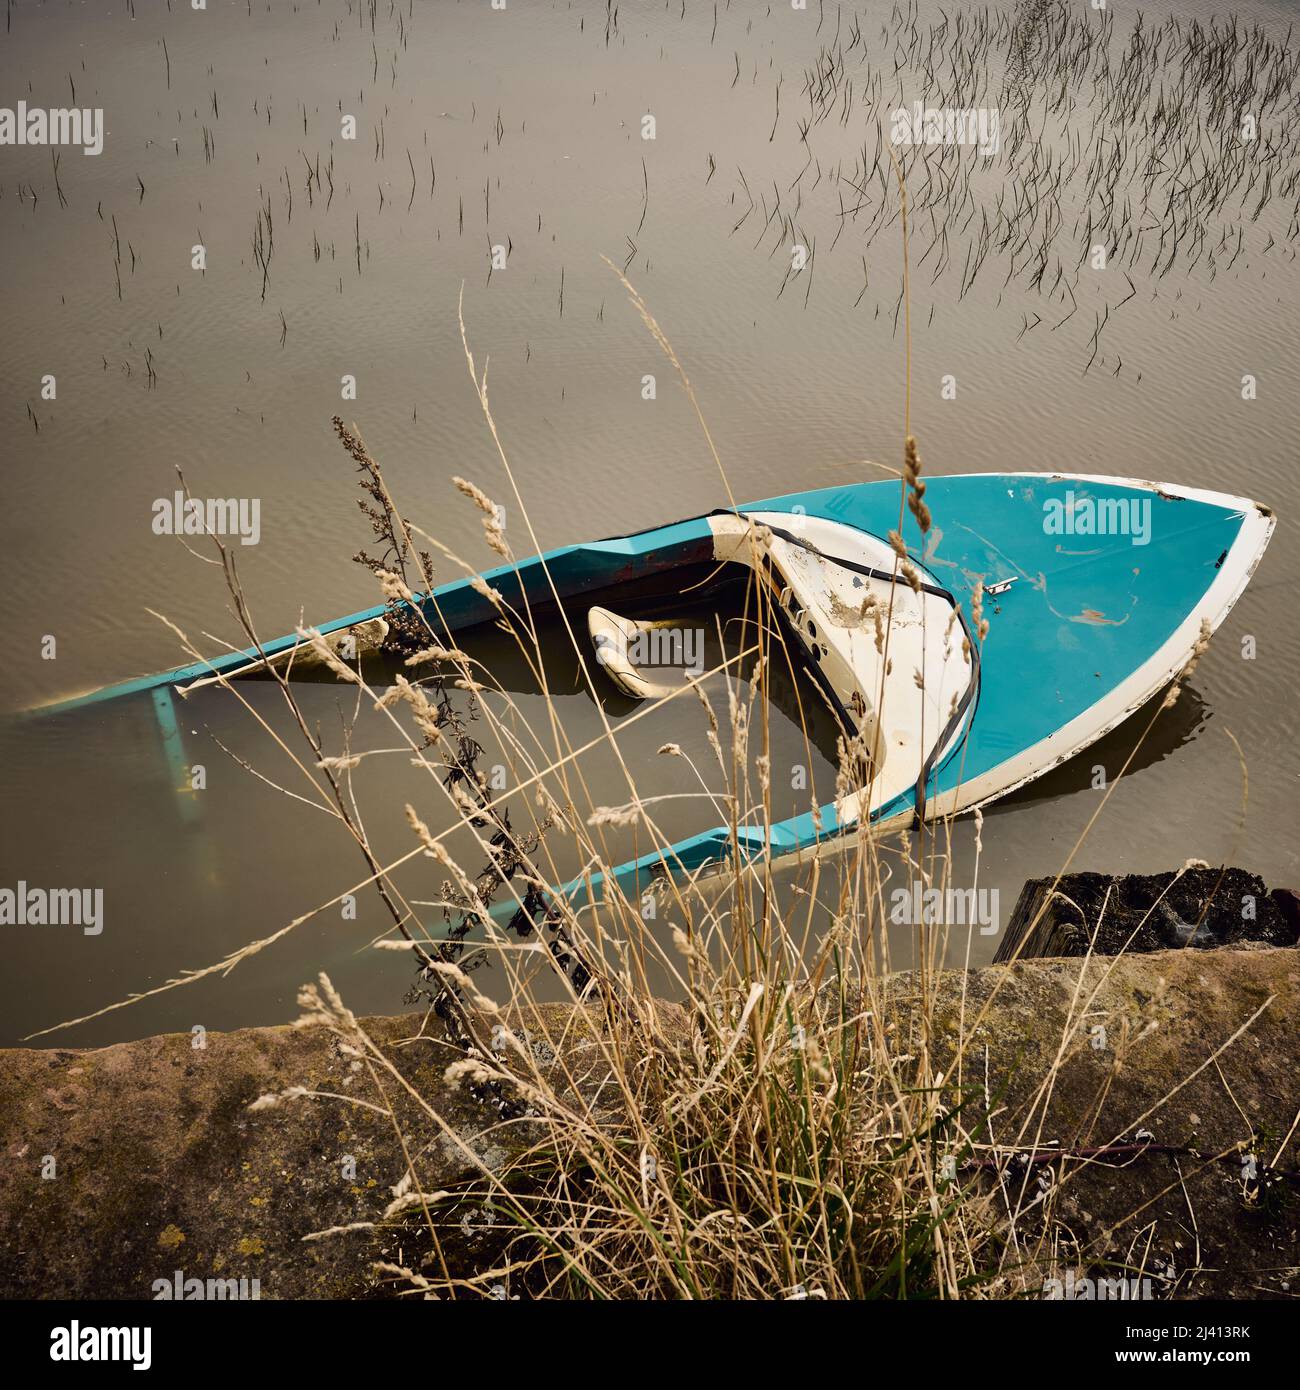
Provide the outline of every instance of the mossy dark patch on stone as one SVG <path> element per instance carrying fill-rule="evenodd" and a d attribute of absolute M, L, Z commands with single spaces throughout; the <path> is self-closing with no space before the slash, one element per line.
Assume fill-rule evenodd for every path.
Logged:
<path fill-rule="evenodd" d="M 995 962 L 1053 956 L 1113 955 L 1190 948 L 1205 949 L 1254 942 L 1271 946 L 1295 946 L 1298 927 L 1290 896 L 1284 890 L 1270 891 L 1259 877 L 1237 868 L 1215 868 L 1147 875 L 1115 876 L 1086 872 L 1026 881 L 995 955 Z"/>

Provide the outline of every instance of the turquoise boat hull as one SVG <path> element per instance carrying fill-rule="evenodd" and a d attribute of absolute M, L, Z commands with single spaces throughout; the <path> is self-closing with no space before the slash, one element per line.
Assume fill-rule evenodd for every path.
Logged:
<path fill-rule="evenodd" d="M 1127 717 L 1178 675 L 1203 631 L 1218 626 L 1246 586 L 1267 545 L 1275 521 L 1267 508 L 1247 499 L 1170 485 L 1080 475 L 1019 473 L 927 478 L 932 528 L 924 537 L 908 512 L 902 533 L 912 556 L 970 619 L 977 582 L 988 627 L 981 653 L 978 700 L 962 739 L 929 770 L 922 803 L 926 818 L 959 813 L 1004 794 L 1078 752 Z M 633 534 L 562 548 L 484 574 L 512 605 L 546 605 L 712 559 L 715 525 L 707 515 Z M 742 507 L 741 514 L 770 513 L 835 522 L 879 539 L 899 525 L 900 483 L 878 482 L 786 494 Z M 772 853 L 779 861 L 826 851 L 859 823 L 832 804 L 767 827 L 742 827 L 740 854 Z M 729 859 L 735 831 L 721 826 L 619 867 L 610 875 L 621 892 L 636 898 L 666 873 L 677 875 Z M 251 650 L 104 689 L 46 709 L 51 714 L 239 670 L 258 658 Z M 422 600 L 426 615 L 448 635 L 498 617 L 491 603 L 465 579 L 442 586 Z M 910 788 L 871 812 L 872 823 L 893 826 L 915 816 L 919 789 Z M 598 876 L 558 889 L 573 898 L 605 896 L 611 885 Z M 381 605 L 319 626 L 327 634 L 382 615 Z M 269 657 L 296 645 L 292 634 L 264 646 Z"/>

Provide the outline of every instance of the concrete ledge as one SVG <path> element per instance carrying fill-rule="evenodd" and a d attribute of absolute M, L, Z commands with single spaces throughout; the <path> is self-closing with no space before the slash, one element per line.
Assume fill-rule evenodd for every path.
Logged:
<path fill-rule="evenodd" d="M 262 1298 L 366 1297 L 378 1294 L 369 1263 L 411 1258 L 410 1235 L 395 1227 L 304 1243 L 310 1231 L 378 1218 L 405 1166 L 388 1118 L 343 1100 L 298 1101 L 250 1113 L 255 1097 L 296 1085 L 367 1100 L 374 1096 L 370 1073 L 322 1030 L 273 1027 L 210 1035 L 200 1051 L 188 1035 L 166 1035 L 97 1050 L 9 1050 L 0 1063 L 0 1290 L 5 1297 L 153 1298 L 159 1280 L 256 1280 Z M 1140 1126 L 1164 1144 L 1194 1147 L 1203 1157 L 1157 1153 L 1087 1164 L 1066 1177 L 1057 1208 L 1077 1239 L 1080 1268 L 1131 1262 L 1135 1248 L 1172 1277 L 1157 1284 L 1157 1296 L 1250 1298 L 1298 1289 L 1300 1189 L 1284 1180 L 1251 1193 L 1239 1165 L 1205 1161 L 1238 1143 L 1281 1169 L 1300 1170 L 1300 1039 L 1300 951 L 1257 947 L 1241 950 L 1160 952 L 1111 960 L 1036 960 L 937 977 L 934 1050 L 942 1060 L 997 990 L 988 1014 L 969 1040 L 963 1072 L 969 1124 L 982 1115 L 994 1142 L 1010 1144 L 1027 1114 L 1040 1141 L 1072 1148 L 1103 1144 Z M 463 1145 L 494 1166 L 527 1138 L 526 1121 L 503 1121 L 491 1104 L 446 1086 L 441 1072 L 454 1055 L 435 1033 L 415 1038 L 421 1017 L 368 1020 L 370 1033 L 447 1126 L 444 1130 L 403 1093 L 396 1104 L 427 1185 L 449 1187 L 473 1165 Z M 539 1048 L 551 1048 L 573 1075 L 597 1059 L 590 1015 L 559 1005 L 537 1011 L 527 1030 Z M 902 1047 L 920 1044 L 917 976 L 902 973 L 883 984 Z M 1039 1083 L 1056 1056 L 1071 1007 L 1094 994 L 1045 1106 L 1034 1109 Z M 1004 1192 L 1031 1202 L 1040 1170 L 1013 1169 L 1001 1179 Z M 1263 1006 L 1263 1013 L 1211 1064 L 1206 1061 Z M 446 1249 L 474 1269 L 474 1241 Z M 996 1174 L 974 1169 L 961 1179 L 996 1184 Z M 1031 1206 L 1016 1219 L 1022 1234 L 1037 1219 Z M 1009 1280 L 990 1291 L 1016 1293 Z"/>

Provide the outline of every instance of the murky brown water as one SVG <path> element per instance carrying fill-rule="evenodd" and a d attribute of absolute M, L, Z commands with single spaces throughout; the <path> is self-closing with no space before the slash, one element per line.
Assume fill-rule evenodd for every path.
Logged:
<path fill-rule="evenodd" d="M 883 7 L 696 4 L 19 6 L 0 41 L 0 102 L 103 107 L 105 152 L 0 146 L 6 505 L 0 518 L 8 622 L 0 701 L 10 709 L 174 664 L 184 657 L 153 607 L 191 633 L 236 640 L 219 572 L 151 528 L 154 499 L 171 495 L 178 464 L 196 495 L 260 498 L 261 537 L 239 566 L 263 634 L 377 601 L 350 555 L 367 540 L 349 464 L 333 440 L 330 417 L 354 419 L 407 512 L 476 565 L 490 562 L 475 512 L 450 489 L 454 473 L 508 503 L 508 533 L 530 551 L 467 377 L 456 318 L 461 285 L 469 331 L 539 544 L 547 547 L 696 514 L 725 502 L 726 493 L 683 394 L 602 256 L 627 264 L 690 372 L 738 501 L 878 476 L 865 459 L 895 463 L 902 450 L 900 263 L 896 223 L 873 229 L 881 183 L 865 183 L 878 119 L 902 98 L 936 101 L 920 42 Z M 979 208 L 1018 207 L 1035 185 L 1022 155 L 977 170 L 947 245 L 920 210 L 913 224 L 913 425 L 930 473 L 1049 468 L 1161 478 L 1259 497 L 1282 519 L 1266 561 L 1196 675 L 1114 796 L 1077 866 L 1151 872 L 1191 857 L 1239 863 L 1278 885 L 1300 881 L 1294 808 L 1300 628 L 1294 614 L 1299 363 L 1295 115 L 1264 114 L 1269 186 L 1211 207 L 1186 178 L 1182 250 L 1152 267 L 1164 194 L 1133 264 L 1078 270 L 1085 173 L 1064 186 L 1049 262 L 1031 285 L 1033 250 L 1053 226 L 992 253 L 971 287 L 961 261 L 980 226 Z M 320 815 L 262 785 L 211 739 L 282 779 L 292 771 L 219 695 L 186 719 L 187 756 L 209 768 L 199 815 L 184 819 L 164 762 L 149 700 L 53 723 L 6 722 L 0 884 L 97 885 L 105 890 L 105 931 L 5 926 L 3 1042 L 216 960 L 360 878 L 360 861 Z M 409 979 L 405 961 L 361 947 L 385 924 L 366 902 L 359 923 L 328 918 L 308 925 L 225 980 L 203 981 L 63 1035 L 80 1044 L 199 1024 L 211 1029 L 290 1017 L 296 985 L 326 967 L 358 1010 L 391 1010 Z M 980 877 L 1009 908 L 1021 881 L 1058 868 L 1096 807 L 1090 767 L 1123 759 L 1124 733 L 989 812 Z M 405 848 L 400 776 L 363 786 L 372 838 Z M 1088 93 L 1036 129 L 1056 162 L 1094 131 Z M 1024 24 L 1024 83 L 1050 74 L 1028 5 L 994 9 Z M 1257 23 L 1276 43 L 1291 21 L 1285 4 L 1238 5 L 1240 31 Z M 574 743 L 599 727 L 578 692 L 561 700 Z M 616 775 L 597 759 L 592 790 L 622 800 Z M 260 211 L 274 244 L 264 273 L 253 256 Z M 671 731 L 686 747 L 703 747 L 693 711 Z M 638 732 L 629 744 L 644 762 L 665 732 Z M 1143 179 L 1120 183 L 1139 227 Z M 306 703 L 323 721 L 337 697 L 324 686 Z M 1129 39 L 1131 15 L 1115 15 L 1116 65 Z M 789 274 L 791 243 L 813 252 L 802 276 Z M 915 33 L 928 37 L 938 9 L 923 5 Z M 1159 61 L 1172 93 L 1184 60 Z M 1141 6 L 1148 33 L 1171 7 Z M 1157 134 L 1146 151 L 1159 163 L 1172 141 Z M 972 959 L 988 959 L 996 938 L 977 937 Z M 1250 767 L 1243 813 L 1242 774 L 1230 730 Z M 1258 377 L 1258 400 L 1241 399 L 1244 374 Z M 959 832 L 958 865 L 969 866 L 969 830 Z M 341 378 L 357 378 L 356 401 L 340 400 Z M 57 399 L 42 399 L 42 376 L 57 377 Z M 206 247 L 206 271 L 191 269 L 192 247 Z M 341 139 L 341 116 L 357 120 L 355 141 Z M 42 638 L 57 637 L 57 659 L 42 660 Z"/>

